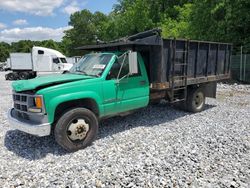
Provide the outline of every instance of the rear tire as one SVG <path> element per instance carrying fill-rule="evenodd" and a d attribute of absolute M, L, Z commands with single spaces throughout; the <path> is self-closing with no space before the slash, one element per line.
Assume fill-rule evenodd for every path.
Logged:
<path fill-rule="evenodd" d="M 22 80 L 26 80 L 29 79 L 29 73 L 25 72 L 20 72 L 19 74 L 19 78 Z"/>
<path fill-rule="evenodd" d="M 65 149 L 70 152 L 73 152 L 78 150 L 83 149 L 90 145 L 93 142 L 97 135 L 98 131 L 98 121 L 94 113 L 87 109 L 83 108 L 76 108 L 70 110 L 63 114 L 57 122 L 55 126 L 54 133 L 56 142 Z"/>
<path fill-rule="evenodd" d="M 7 77 L 9 78 L 7 79 L 11 81 L 16 80 L 16 75 L 13 73 L 9 73 Z"/>
<path fill-rule="evenodd" d="M 186 107 L 187 111 L 195 113 L 203 111 L 205 107 L 205 98 L 206 98 L 204 93 L 202 89 L 200 88 L 195 88 L 197 89 L 192 89 L 188 92 L 187 103 Z"/>

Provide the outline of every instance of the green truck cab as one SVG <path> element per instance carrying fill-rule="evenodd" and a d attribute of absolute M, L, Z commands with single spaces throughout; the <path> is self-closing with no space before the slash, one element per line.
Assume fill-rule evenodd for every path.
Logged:
<path fill-rule="evenodd" d="M 33 135 L 42 136 L 47 136 L 53 133 L 57 142 L 64 148 L 69 151 L 74 151 L 84 148 L 92 143 L 97 134 L 99 121 L 112 116 L 125 115 L 141 108 L 145 107 L 151 102 L 157 102 L 164 100 L 170 103 L 175 104 L 185 110 L 194 113 L 204 110 L 206 97 L 216 98 L 216 86 L 218 81 L 224 80 L 230 78 L 230 69 L 232 48 L 232 44 L 189 40 L 163 39 L 160 30 L 154 29 L 112 42 L 94 45 L 79 47 L 78 50 L 91 51 L 96 52 L 84 56 L 78 63 L 74 65 L 70 71 L 63 74 L 13 82 L 13 95 L 14 107 L 9 110 L 8 117 L 11 127 Z"/>
<path fill-rule="evenodd" d="M 147 106 L 149 102 L 149 83 L 146 70 L 141 55 L 131 51 L 123 53 L 96 53 L 85 55 L 69 72 L 62 74 L 40 77 L 34 79 L 17 81 L 12 84 L 14 92 L 13 94 L 14 106 L 8 113 L 10 124 L 13 128 L 38 136 L 49 136 L 53 130 L 56 140 L 61 146 L 70 151 L 74 151 L 85 147 L 91 143 L 97 134 L 99 120 L 103 118 L 112 116 Z"/>

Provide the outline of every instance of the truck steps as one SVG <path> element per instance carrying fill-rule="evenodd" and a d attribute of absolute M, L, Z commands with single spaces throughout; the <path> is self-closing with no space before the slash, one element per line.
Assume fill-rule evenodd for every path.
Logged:
<path fill-rule="evenodd" d="M 171 103 L 177 103 L 182 102 L 187 100 L 185 99 L 176 99 Z"/>
<path fill-rule="evenodd" d="M 186 90 L 186 87 L 181 87 L 177 88 L 172 89 L 175 91 Z"/>
<path fill-rule="evenodd" d="M 187 96 L 187 75 L 188 57 L 189 45 L 189 41 L 186 41 L 185 44 L 184 50 L 176 50 L 176 40 L 174 40 L 172 44 L 174 50 L 172 56 L 171 69 L 172 67 L 171 82 L 171 95 L 170 102 L 173 103 L 181 102 L 186 100 Z M 180 82 L 178 81 L 182 81 L 182 86 L 178 86 L 177 87 L 176 82 Z M 178 69 L 178 73 L 177 71 Z"/>

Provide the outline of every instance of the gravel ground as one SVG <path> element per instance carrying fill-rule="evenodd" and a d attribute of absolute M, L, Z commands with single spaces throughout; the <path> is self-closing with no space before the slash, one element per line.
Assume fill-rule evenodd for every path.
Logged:
<path fill-rule="evenodd" d="M 107 120 L 101 124 L 98 138 L 89 148 L 73 153 L 67 153 L 54 142 L 53 137 L 38 138 L 10 129 L 5 114 L 12 104 L 10 82 L 4 81 L 4 74 L 0 72 L 0 150 L 0 177 L 1 187 L 231 187 L 250 187 L 250 86 L 218 84 L 218 99 L 207 99 L 206 109 L 203 113 L 192 114 L 176 110 L 164 104 L 149 107 L 134 114 L 126 117 L 118 117 Z"/>

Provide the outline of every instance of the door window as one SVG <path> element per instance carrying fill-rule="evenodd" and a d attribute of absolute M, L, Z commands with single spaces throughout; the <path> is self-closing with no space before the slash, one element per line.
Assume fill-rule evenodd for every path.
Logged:
<path fill-rule="evenodd" d="M 128 55 L 127 55 L 124 57 L 120 58 L 116 59 L 116 60 L 113 65 L 111 69 L 107 78 L 108 80 L 112 79 L 116 79 L 118 78 L 120 79 L 124 77 L 129 74 L 129 66 Z M 141 72 L 139 63 L 137 60 L 138 68 L 138 73 L 133 75 L 129 75 L 128 77 L 130 77 L 141 76 Z M 118 76 L 119 74 L 119 78 Z"/>
<path fill-rule="evenodd" d="M 117 58 L 116 60 L 112 66 L 112 67 L 107 77 L 107 80 L 116 79 L 117 79 L 121 66 L 118 62 Z"/>
<path fill-rule="evenodd" d="M 123 64 L 119 77 L 119 79 L 120 79 L 129 74 L 129 62 L 128 55 L 124 56 L 126 57 L 119 58 L 118 62 L 119 62 L 120 65 L 122 65 L 122 62 Z M 137 74 L 130 75 L 127 77 L 132 77 L 141 76 L 141 74 L 140 65 L 138 61 L 137 60 L 138 72 Z M 124 61 L 124 64 L 123 62 Z"/>
<path fill-rule="evenodd" d="M 125 57 L 119 58 L 118 59 L 119 64 L 122 66 L 119 77 L 119 79 L 124 77 L 125 76 L 129 74 L 129 68 L 128 55 L 125 55 Z"/>
<path fill-rule="evenodd" d="M 53 58 L 53 63 L 57 64 L 60 63 L 59 59 L 57 58 Z"/>

